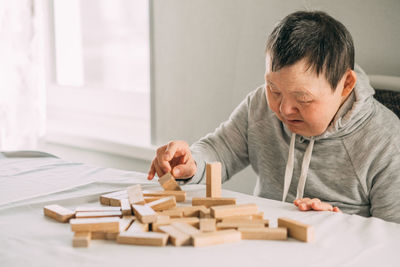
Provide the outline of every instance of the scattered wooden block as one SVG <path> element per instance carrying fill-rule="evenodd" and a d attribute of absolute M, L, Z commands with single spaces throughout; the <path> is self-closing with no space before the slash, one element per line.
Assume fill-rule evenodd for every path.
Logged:
<path fill-rule="evenodd" d="M 171 226 L 186 234 L 187 235 L 191 236 L 191 237 L 201 232 L 200 231 L 200 230 L 193 226 L 189 224 L 180 222 L 173 222 L 172 224 L 171 222 Z"/>
<path fill-rule="evenodd" d="M 189 224 L 195 227 L 198 227 L 199 225 L 199 218 L 195 217 L 184 217 L 182 218 L 171 218 L 167 221 L 161 222 L 157 222 L 152 224 L 152 230 L 154 231 L 158 231 L 158 228 L 159 226 L 168 225 L 176 222 Z"/>
<path fill-rule="evenodd" d="M 204 198 L 192 198 L 192 204 L 193 206 L 197 206 L 202 205 L 208 208 L 213 207 L 211 206 L 230 205 L 234 205 L 236 204 L 236 200 L 235 198 L 231 198 L 213 197 L 208 197 Z"/>
<path fill-rule="evenodd" d="M 67 222 L 72 218 L 75 216 L 75 212 L 74 212 L 59 205 L 48 205 L 44 207 L 44 215 L 51 218 L 56 220 L 60 222 Z"/>
<path fill-rule="evenodd" d="M 261 222 L 254 221 L 256 222 L 250 221 L 246 222 L 218 222 L 216 226 L 218 230 L 227 229 L 249 228 L 265 228 L 265 224 L 261 221 Z"/>
<path fill-rule="evenodd" d="M 220 231 L 211 232 L 205 233 L 200 233 L 193 236 L 192 237 L 193 241 L 193 245 L 196 247 L 200 247 L 205 246 L 221 244 L 226 243 L 230 243 L 239 242 L 241 239 L 241 234 L 239 231 L 233 230 L 222 230 Z"/>
<path fill-rule="evenodd" d="M 121 217 L 122 215 L 122 213 L 119 209 L 118 211 L 96 211 L 90 212 L 92 211 L 84 212 L 77 212 L 75 216 L 77 218 L 92 218 L 111 217 Z"/>
<path fill-rule="evenodd" d="M 170 209 L 168 210 L 161 211 L 156 213 L 160 215 L 169 216 L 171 218 L 179 218 L 183 217 L 183 211 L 178 209 Z"/>
<path fill-rule="evenodd" d="M 211 216 L 218 219 L 223 218 L 234 216 L 246 216 L 253 215 L 258 213 L 258 206 L 255 204 L 242 204 L 240 205 L 233 205 L 219 206 L 215 206 L 210 208 L 211 212 Z"/>
<path fill-rule="evenodd" d="M 121 199 L 120 203 L 121 205 L 121 210 L 123 215 L 132 215 L 132 212 L 131 205 L 128 199 Z"/>
<path fill-rule="evenodd" d="M 91 232 L 75 232 L 73 239 L 73 247 L 88 247 L 90 244 L 91 236 Z"/>
<path fill-rule="evenodd" d="M 147 204 L 147 206 L 151 207 L 154 211 L 159 211 L 171 209 L 176 207 L 176 201 L 175 196 L 168 196 L 155 201 L 153 201 Z"/>
<path fill-rule="evenodd" d="M 127 188 L 128 199 L 129 199 L 130 204 L 145 204 L 144 198 L 141 186 L 140 184 L 136 184 L 138 185 L 134 185 Z"/>
<path fill-rule="evenodd" d="M 191 236 L 170 225 L 164 225 L 159 227 L 159 231 L 165 233 L 169 235 L 169 239 L 171 243 L 175 246 L 190 245 L 191 243 Z"/>
<path fill-rule="evenodd" d="M 184 191 L 143 191 L 144 198 L 145 197 L 162 197 L 171 196 L 175 196 L 177 202 L 184 202 L 186 199 L 186 192 Z"/>
<path fill-rule="evenodd" d="M 172 212 L 171 213 L 175 212 L 182 211 L 182 216 L 185 217 L 199 217 L 199 212 L 202 211 L 207 211 L 207 208 L 204 206 L 181 206 L 168 210 Z"/>
<path fill-rule="evenodd" d="M 199 220 L 199 228 L 201 232 L 212 232 L 216 231 L 216 219 L 214 218 L 203 218 Z"/>
<path fill-rule="evenodd" d="M 212 218 L 210 213 L 210 209 L 208 207 L 207 209 L 201 210 L 199 212 L 199 218 Z"/>
<path fill-rule="evenodd" d="M 119 218 L 115 217 L 108 217 L 104 218 L 94 218 L 76 219 L 72 219 L 70 220 L 71 230 L 75 232 L 97 232 L 95 231 L 109 232 L 114 233 L 119 232 Z"/>
<path fill-rule="evenodd" d="M 154 196 L 156 197 L 144 197 L 144 200 L 146 204 L 151 202 L 154 201 L 155 201 L 164 197 L 165 196 L 156 196 L 158 197 Z"/>
<path fill-rule="evenodd" d="M 287 228 L 287 232 L 289 237 L 292 237 L 298 240 L 306 242 L 311 242 L 314 238 L 314 228 L 311 226 L 288 218 L 278 218 L 278 227 L 280 227 Z"/>
<path fill-rule="evenodd" d="M 133 222 L 135 218 L 134 216 L 123 216 L 120 220 L 120 227 L 119 232 L 123 232 L 127 230 L 129 227 L 130 229 L 130 227 Z"/>
<path fill-rule="evenodd" d="M 125 230 L 128 232 L 148 232 L 149 230 L 149 224 L 147 223 L 142 223 L 138 220 L 134 220 L 132 224 Z"/>
<path fill-rule="evenodd" d="M 91 240 L 106 240 L 106 234 L 105 232 L 101 232 L 97 231 L 98 232 L 91 232 Z"/>
<path fill-rule="evenodd" d="M 221 197 L 221 188 L 222 182 L 221 178 L 222 170 L 221 172 L 222 167 L 220 162 L 215 162 L 213 163 L 207 163 L 206 168 L 206 196 L 209 197 Z"/>
<path fill-rule="evenodd" d="M 118 191 L 106 194 L 100 196 L 100 202 L 101 204 L 110 206 L 111 204 L 111 199 L 116 199 L 117 196 L 118 198 L 118 199 L 122 197 L 126 198 L 127 194 L 126 190 L 121 190 L 123 191 Z"/>
<path fill-rule="evenodd" d="M 224 223 L 228 223 L 245 224 L 261 224 L 265 226 L 263 227 L 268 227 L 269 225 L 269 220 L 263 219 L 242 218 L 239 217 L 229 217 L 222 219 L 223 224 Z"/>
<path fill-rule="evenodd" d="M 264 219 L 264 212 L 260 212 L 257 214 L 252 215 L 252 219 Z"/>
<path fill-rule="evenodd" d="M 124 232 L 119 234 L 117 238 L 117 242 L 121 244 L 143 245 L 150 246 L 165 246 L 167 242 L 168 238 L 168 234 L 163 233 L 151 232 Z"/>
<path fill-rule="evenodd" d="M 171 173 L 166 173 L 165 175 L 160 178 L 158 180 L 160 184 L 165 190 L 176 191 L 181 191 L 181 189 L 179 185 L 175 179 L 172 175 Z"/>
<path fill-rule="evenodd" d="M 277 228 L 239 228 L 238 230 L 240 231 L 242 235 L 242 239 L 259 240 L 286 240 L 287 238 L 287 230 L 288 229 L 279 227 Z"/>
<path fill-rule="evenodd" d="M 101 206 L 97 207 L 90 207 L 80 206 L 75 209 L 75 212 L 96 212 L 113 211 L 119 211 L 122 209 L 119 207 Z"/>
<path fill-rule="evenodd" d="M 133 207 L 134 214 L 139 221 L 143 223 L 151 223 L 156 221 L 157 217 L 157 215 L 154 210 L 150 207 L 146 205 L 132 205 L 132 209 Z"/>

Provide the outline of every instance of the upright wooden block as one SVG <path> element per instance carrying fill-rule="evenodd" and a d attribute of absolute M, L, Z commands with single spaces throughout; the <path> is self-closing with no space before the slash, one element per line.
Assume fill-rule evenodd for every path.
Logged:
<path fill-rule="evenodd" d="M 175 179 L 172 175 L 171 173 L 166 173 L 165 175 L 160 178 L 158 180 L 160 184 L 165 190 L 172 191 L 181 191 L 181 189 L 179 185 Z"/>
<path fill-rule="evenodd" d="M 71 230 L 75 232 L 98 232 L 96 231 L 109 232 L 114 233 L 119 232 L 119 218 L 115 217 L 107 217 L 105 218 L 98 218 L 72 219 L 70 220 Z"/>
<path fill-rule="evenodd" d="M 130 201 L 129 203 L 129 199 L 121 199 L 120 204 L 121 202 L 121 208 L 122 214 L 127 216 L 132 215 L 132 211 Z"/>
<path fill-rule="evenodd" d="M 90 244 L 91 236 L 91 232 L 75 232 L 73 239 L 73 247 L 88 247 Z"/>
<path fill-rule="evenodd" d="M 239 205 L 233 205 L 219 206 L 215 206 L 210 208 L 211 212 L 211 216 L 218 219 L 221 219 L 234 216 L 250 216 L 258 213 L 258 206 L 255 204 L 243 204 Z"/>
<path fill-rule="evenodd" d="M 134 220 L 133 222 L 126 231 L 129 232 L 148 232 L 149 230 L 149 224 L 147 223 L 142 223 L 138 220 Z"/>
<path fill-rule="evenodd" d="M 136 184 L 138 185 L 134 185 L 127 188 L 127 192 L 129 201 L 131 204 L 145 204 L 144 198 L 141 186 L 140 184 Z"/>
<path fill-rule="evenodd" d="M 200 233 L 193 236 L 192 235 L 193 240 L 193 244 L 195 247 L 199 247 L 213 245 L 238 242 L 241 240 L 241 234 L 239 231 L 233 230 L 223 230 L 219 231 L 204 233 Z"/>
<path fill-rule="evenodd" d="M 75 216 L 75 212 L 74 212 L 59 205 L 48 205 L 44 207 L 44 215 L 51 218 L 56 220 L 60 222 L 67 222 L 72 218 Z"/>
<path fill-rule="evenodd" d="M 165 233 L 169 235 L 169 239 L 171 243 L 175 246 L 190 245 L 191 243 L 191 236 L 170 225 L 159 226 L 159 231 Z"/>
<path fill-rule="evenodd" d="M 221 188 L 222 182 L 221 178 L 222 170 L 221 163 L 219 162 L 216 162 L 212 163 L 207 163 L 206 168 L 206 196 L 209 197 L 221 197 Z"/>
<path fill-rule="evenodd" d="M 279 227 L 280 228 L 241 228 L 237 229 L 241 232 L 242 236 L 242 239 L 259 240 L 286 240 L 287 238 L 287 230 L 288 229 Z"/>
<path fill-rule="evenodd" d="M 311 226 L 288 218 L 278 218 L 278 227 L 282 227 L 287 228 L 287 230 L 288 236 L 304 242 L 311 242 L 314 238 L 314 228 Z"/>
<path fill-rule="evenodd" d="M 145 204 L 150 207 L 155 211 L 159 211 L 171 209 L 176 207 L 176 201 L 175 196 L 168 196 L 152 202 Z"/>
<path fill-rule="evenodd" d="M 156 221 L 157 217 L 157 215 L 154 210 L 150 207 L 146 205 L 132 205 L 132 209 L 133 207 L 134 214 L 139 221 L 143 223 L 151 223 Z"/>
<path fill-rule="evenodd" d="M 112 217 L 120 217 L 122 216 L 122 212 L 119 210 L 117 211 L 95 211 L 81 212 L 77 212 L 75 216 L 77 218 L 93 218 Z"/>
<path fill-rule="evenodd" d="M 113 211 L 119 211 L 122 209 L 119 207 L 101 206 L 96 206 L 90 207 L 80 206 L 75 209 L 75 212 L 96 212 Z"/>
<path fill-rule="evenodd" d="M 152 246 L 165 246 L 169 237 L 168 234 L 163 233 L 149 232 L 123 232 L 119 234 L 117 238 L 117 242 L 123 244 L 141 245 Z"/>
<path fill-rule="evenodd" d="M 199 220 L 199 228 L 201 232 L 212 232 L 216 231 L 216 219 L 214 218 L 203 218 Z"/>
<path fill-rule="evenodd" d="M 171 196 L 175 196 L 177 202 L 184 202 L 186 199 L 186 192 L 184 191 L 143 191 L 144 198 L 145 197 L 162 197 Z"/>
<path fill-rule="evenodd" d="M 202 205 L 208 208 L 215 206 L 228 205 L 234 205 L 236 204 L 236 200 L 235 198 L 231 198 L 213 197 L 207 197 L 205 198 L 192 198 L 192 204 L 193 206 L 197 206 Z"/>

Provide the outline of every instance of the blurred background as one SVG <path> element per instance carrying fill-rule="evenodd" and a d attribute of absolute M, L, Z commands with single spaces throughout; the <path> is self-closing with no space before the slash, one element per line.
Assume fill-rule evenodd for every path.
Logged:
<path fill-rule="evenodd" d="M 323 10 L 342 22 L 353 35 L 356 51 L 356 61 L 372 77 L 389 76 L 400 77 L 400 1 L 396 0 L 316 0 L 312 1 L 286 0 L 30 0 L 0 0 L 0 150 L 39 150 L 48 152 L 67 160 L 108 167 L 147 172 L 157 146 L 179 139 L 192 143 L 213 130 L 224 121 L 247 94 L 263 83 L 265 41 L 275 24 L 286 15 L 296 10 Z M 252 194 L 257 175 L 248 167 L 225 184 L 224 188 Z"/>

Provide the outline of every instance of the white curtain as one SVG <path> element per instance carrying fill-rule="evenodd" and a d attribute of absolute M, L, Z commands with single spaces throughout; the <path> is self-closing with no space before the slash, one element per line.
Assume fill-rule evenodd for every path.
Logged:
<path fill-rule="evenodd" d="M 43 51 L 43 19 L 41 5 L 42 0 L 0 0 L 0 150 L 24 150 L 35 149 L 37 145 L 39 137 L 44 133 L 45 127 L 45 85 Z"/>

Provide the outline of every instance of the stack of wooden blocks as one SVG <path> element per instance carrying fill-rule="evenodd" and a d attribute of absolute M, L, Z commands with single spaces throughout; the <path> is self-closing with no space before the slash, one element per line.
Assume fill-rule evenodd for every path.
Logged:
<path fill-rule="evenodd" d="M 219 162 L 206 164 L 206 198 L 192 198 L 192 206 L 182 205 L 176 205 L 186 200 L 186 192 L 182 190 L 172 175 L 168 173 L 158 180 L 164 191 L 143 191 L 140 185 L 133 185 L 124 190 L 100 196 L 100 202 L 104 206 L 96 207 L 77 207 L 74 212 L 57 205 L 51 205 L 44 207 L 44 214 L 61 222 L 69 222 L 74 233 L 73 242 L 73 247 L 88 247 L 91 240 L 98 239 L 114 240 L 118 243 L 124 244 L 158 246 L 165 246 L 168 242 L 175 246 L 192 245 L 196 247 L 236 242 L 242 239 L 277 240 L 285 240 L 288 236 L 306 242 L 313 240 L 313 227 L 287 218 L 279 218 L 277 228 L 269 227 L 269 221 L 263 218 L 263 214 L 255 204 L 236 204 L 236 199 L 221 197 L 221 166 Z"/>

